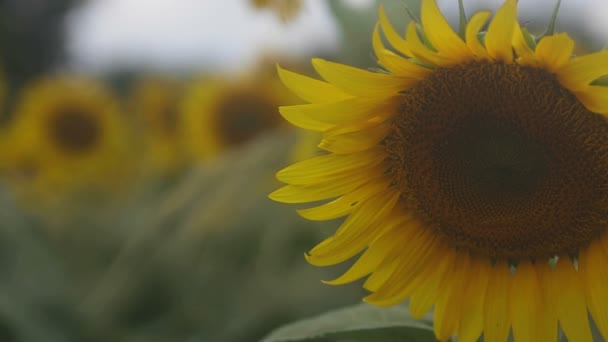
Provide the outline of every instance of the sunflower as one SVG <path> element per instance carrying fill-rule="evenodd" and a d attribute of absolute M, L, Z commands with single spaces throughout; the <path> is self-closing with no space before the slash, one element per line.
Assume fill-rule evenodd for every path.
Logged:
<path fill-rule="evenodd" d="M 364 301 L 381 306 L 391 306 L 408 299 L 412 315 L 419 318 L 434 306 L 434 330 L 440 341 L 457 334 L 459 341 L 475 341 L 483 334 L 485 341 L 506 341 L 511 331 L 516 341 L 557 341 L 558 325 L 571 341 L 592 341 L 588 311 L 604 337 L 608 339 L 608 234 L 608 87 L 601 86 L 608 71 L 608 51 L 573 57 L 574 42 L 565 32 L 534 37 L 517 22 L 517 1 L 506 0 L 489 22 L 491 13 L 481 10 L 466 20 L 463 12 L 459 33 L 448 24 L 434 0 L 421 1 L 421 21 L 411 21 L 403 37 L 392 28 L 382 7 L 372 41 L 381 71 L 367 71 L 315 58 L 312 62 L 323 82 L 278 68 L 286 87 L 312 104 L 280 108 L 283 117 L 296 126 L 324 133 L 320 147 L 329 153 L 279 170 L 276 177 L 287 185 L 270 194 L 272 199 L 290 204 L 332 200 L 298 213 L 309 220 L 328 220 L 346 217 L 337 232 L 312 249 L 305 257 L 315 266 L 333 265 L 360 255 L 349 271 L 328 284 L 342 284 L 366 277 L 363 287 L 371 292 Z"/>
<path fill-rule="evenodd" d="M 281 125 L 282 121 L 277 109 L 280 104 L 291 103 L 285 100 L 292 95 L 286 96 L 284 89 L 276 79 L 257 78 L 250 80 L 232 80 L 216 78 L 202 80 L 194 83 L 186 93 L 183 104 L 183 116 L 179 129 L 183 133 L 187 152 L 195 160 L 207 159 L 215 156 L 221 152 L 244 144 L 264 133 L 275 129 Z"/>
<path fill-rule="evenodd" d="M 175 80 L 148 77 L 140 80 L 136 83 L 132 91 L 132 108 L 142 127 L 145 170 L 149 170 L 154 173 L 169 174 L 177 170 L 182 163 L 181 150 L 177 125 L 179 118 L 179 103 L 182 93 L 182 86 Z"/>
<path fill-rule="evenodd" d="M 95 188 L 122 184 L 128 170 L 127 155 L 128 147 L 126 125 L 118 103 L 107 89 L 94 81 L 66 76 L 38 80 L 24 89 L 17 103 L 13 122 L 8 129 L 6 142 L 7 148 L 3 151 L 2 168 L 18 191 L 34 196 L 53 197 L 75 190 L 90 190 Z"/>

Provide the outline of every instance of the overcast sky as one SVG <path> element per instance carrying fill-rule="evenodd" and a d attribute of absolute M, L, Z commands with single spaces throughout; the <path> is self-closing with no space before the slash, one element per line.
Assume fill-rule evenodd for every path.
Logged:
<path fill-rule="evenodd" d="M 245 0 L 90 0 L 85 6 L 74 11 L 68 20 L 68 46 L 72 67 L 104 71 L 112 67 L 138 66 L 146 68 L 175 70 L 197 68 L 240 70 L 255 62 L 260 53 L 272 51 L 293 55 L 312 56 L 322 51 L 331 51 L 340 48 L 340 33 L 339 28 L 329 9 L 325 0 L 306 0 L 302 11 L 293 22 L 285 24 L 270 11 L 252 11 Z M 608 42 L 608 24 L 606 19 L 608 0 L 563 0 L 559 18 L 564 26 L 569 23 L 585 26 L 587 31 L 595 37 Z M 520 0 L 520 21 L 548 19 L 555 0 Z M 481 7 L 495 9 L 503 0 L 464 0 L 469 13 Z M 457 0 L 438 0 L 440 5 L 455 21 L 457 8 Z M 365 7 L 371 0 L 345 0 Z"/>
<path fill-rule="evenodd" d="M 91 0 L 86 6 L 76 10 L 68 19 L 68 49 L 73 64 L 79 68 L 106 69 L 114 65 L 128 66 L 133 65 L 148 67 L 183 68 L 196 67 L 239 69 L 253 63 L 262 51 L 274 51 L 295 55 L 307 55 L 337 48 L 340 40 L 338 27 L 325 2 L 321 0 L 306 0 L 301 12 L 292 22 L 284 23 L 270 11 L 253 11 L 245 0 Z"/>

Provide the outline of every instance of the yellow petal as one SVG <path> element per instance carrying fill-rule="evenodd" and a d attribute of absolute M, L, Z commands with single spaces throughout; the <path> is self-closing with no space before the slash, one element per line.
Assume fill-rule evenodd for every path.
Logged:
<path fill-rule="evenodd" d="M 387 256 L 386 266 L 381 264 L 380 272 L 375 272 L 368 278 L 363 287 L 374 293 L 364 298 L 364 301 L 381 306 L 388 306 L 396 304 L 400 302 L 410 295 L 413 289 L 412 283 L 418 275 L 428 264 L 427 260 L 436 254 L 435 242 L 429 238 L 425 232 L 418 232 L 414 235 L 410 235 L 411 239 L 404 241 L 402 247 L 398 249 L 396 254 Z M 402 229 L 420 230 L 419 223 L 408 223 Z"/>
<path fill-rule="evenodd" d="M 287 167 L 277 172 L 276 177 L 279 181 L 289 184 L 306 185 L 321 183 L 339 178 L 343 178 L 345 172 L 373 168 L 381 163 L 387 157 L 383 148 L 378 147 L 366 151 L 344 155 L 329 154 L 302 161 Z"/>
<path fill-rule="evenodd" d="M 324 79 L 347 93 L 358 96 L 375 97 L 385 97 L 398 94 L 402 91 L 408 88 L 417 81 L 412 78 L 399 77 L 392 75 L 373 72 L 341 64 L 328 61 L 315 57 L 312 61 L 313 66 L 319 75 Z"/>
<path fill-rule="evenodd" d="M 557 294 L 557 298 L 553 298 L 556 302 L 557 314 L 561 328 L 570 341 L 591 342 L 593 341 L 589 325 L 585 295 L 579 276 L 572 263 L 567 257 L 559 259 L 555 268 L 552 272 L 548 272 L 548 278 L 549 286 L 556 286 L 551 292 Z"/>
<path fill-rule="evenodd" d="M 507 263 L 497 263 L 491 270 L 485 295 L 484 312 L 484 340 L 500 342 L 507 341 L 510 327 L 509 314 L 509 290 L 511 279 L 511 274 Z"/>
<path fill-rule="evenodd" d="M 603 50 L 595 53 L 571 59 L 565 66 L 556 71 L 561 83 L 571 90 L 575 91 L 584 88 L 593 81 L 603 76 L 608 74 L 608 50 Z"/>
<path fill-rule="evenodd" d="M 371 243 L 367 250 L 362 255 L 349 269 L 349 270 L 335 280 L 329 281 L 324 281 L 324 283 L 332 285 L 342 285 L 359 279 L 375 271 L 388 254 L 396 248 L 399 248 L 400 239 L 397 237 L 403 233 L 399 230 L 393 230 L 387 231 L 387 232 Z"/>
<path fill-rule="evenodd" d="M 300 203 L 313 202 L 330 198 L 334 198 L 350 192 L 357 188 L 362 186 L 368 183 L 376 181 L 383 177 L 384 168 L 377 168 L 354 173 L 348 177 L 343 177 L 327 182 L 310 185 L 287 185 L 273 192 L 268 196 L 273 200 L 285 203 Z"/>
<path fill-rule="evenodd" d="M 465 35 L 467 45 L 475 57 L 482 59 L 488 59 L 489 57 L 488 53 L 485 48 L 481 43 L 479 39 L 478 35 L 480 31 L 487 21 L 491 14 L 489 11 L 481 11 L 474 14 L 471 18 L 467 25 Z"/>
<path fill-rule="evenodd" d="M 517 22 L 517 4 L 516 0 L 507 0 L 499 9 L 489 26 L 485 38 L 485 43 L 486 49 L 491 58 L 495 60 L 499 60 L 508 63 L 512 63 L 513 59 L 512 40 L 516 22 Z"/>
<path fill-rule="evenodd" d="M 535 53 L 533 49 L 527 43 L 519 23 L 515 23 L 515 27 L 512 42 L 513 48 L 515 52 L 518 57 L 517 62 L 522 65 L 532 65 L 536 64 Z"/>
<path fill-rule="evenodd" d="M 434 314 L 434 328 L 437 339 L 441 341 L 447 340 L 456 333 L 459 325 L 460 315 L 460 309 L 461 305 L 469 305 L 469 303 L 463 301 L 462 292 L 471 278 L 477 276 L 476 274 L 470 274 L 470 258 L 466 255 L 458 255 L 458 259 L 454 260 L 453 267 L 448 270 L 447 278 L 443 281 L 435 307 Z"/>
<path fill-rule="evenodd" d="M 346 132 L 339 134 L 333 134 L 332 130 L 327 131 L 318 147 L 324 150 L 338 154 L 345 154 L 362 151 L 376 146 L 389 135 L 392 129 L 388 124 L 373 125 L 369 124 L 370 128 L 362 130 L 358 130 L 350 132 Z"/>
<path fill-rule="evenodd" d="M 542 302 L 539 315 L 536 319 L 537 341 L 558 341 L 558 328 L 557 307 L 556 303 L 557 293 L 555 293 L 556 288 L 552 283 L 549 287 L 546 280 L 551 278 L 548 273 L 553 271 L 547 262 L 535 264 L 535 269 L 541 286 L 542 294 L 541 298 Z"/>
<path fill-rule="evenodd" d="M 279 111 L 282 117 L 293 125 L 304 129 L 323 132 L 336 126 L 330 123 L 324 122 L 317 120 L 305 115 L 301 115 L 297 110 L 293 110 L 289 108 L 292 106 L 286 106 L 282 107 L 279 107 Z"/>
<path fill-rule="evenodd" d="M 476 342 L 482 333 L 484 321 L 483 318 L 483 311 L 486 289 L 491 269 L 488 261 L 476 259 L 472 259 L 470 271 L 471 276 L 462 294 L 462 301 L 467 305 L 462 305 L 461 309 L 458 334 L 458 342 Z"/>
<path fill-rule="evenodd" d="M 316 221 L 329 220 L 335 219 L 347 215 L 357 206 L 363 201 L 382 191 L 387 191 L 389 186 L 389 182 L 385 180 L 372 182 L 354 190 L 335 200 L 326 204 L 312 208 L 299 210 L 297 211 L 299 215 L 307 219 Z"/>
<path fill-rule="evenodd" d="M 430 50 L 423 44 L 418 35 L 417 27 L 415 22 L 410 22 L 407 29 L 406 34 L 407 42 L 413 56 L 426 63 L 433 66 L 447 66 L 453 64 L 457 64 L 457 61 L 451 60 L 439 55 L 435 52 Z"/>
<path fill-rule="evenodd" d="M 579 271 L 584 289 L 589 309 L 597 326 L 603 335 L 604 339 L 608 339 L 608 302 L 608 269 L 605 267 L 608 263 L 608 258 L 601 245 L 599 241 L 593 241 L 591 245 L 582 252 L 579 259 Z"/>
<path fill-rule="evenodd" d="M 383 5 L 381 4 L 379 8 L 379 19 L 382 30 L 388 41 L 394 49 L 403 54 L 407 56 L 413 56 L 410 50 L 409 50 L 407 42 L 395 31 L 387 16 Z"/>
<path fill-rule="evenodd" d="M 439 52 L 443 56 L 460 63 L 465 61 L 471 59 L 472 55 L 467 46 L 455 32 L 442 14 L 435 0 L 422 0 L 421 7 L 421 19 L 423 27 L 427 28 L 425 31 L 427 37 L 430 42 Z"/>
<path fill-rule="evenodd" d="M 312 264 L 318 266 L 327 266 L 337 264 L 351 258 L 360 252 L 379 236 L 377 235 L 383 228 L 390 229 L 392 224 L 396 224 L 400 222 L 394 219 L 391 221 L 387 215 L 391 212 L 399 197 L 397 192 L 378 194 L 356 208 L 341 226 L 339 232 L 320 243 L 311 250 L 306 257 L 307 261 Z"/>
<path fill-rule="evenodd" d="M 385 48 L 382 42 L 379 30 L 379 24 L 376 24 L 372 40 L 374 52 L 380 64 L 394 75 L 402 77 L 407 77 L 417 79 L 422 79 L 432 71 L 412 62 L 406 58 L 400 56 Z"/>
<path fill-rule="evenodd" d="M 376 98 L 358 97 L 337 102 L 318 104 L 294 105 L 292 106 L 280 107 L 279 110 L 282 116 L 289 120 L 295 117 L 300 118 L 306 118 L 311 121 L 318 122 L 323 122 L 332 126 L 337 125 L 341 125 L 367 121 L 381 114 L 387 115 L 395 113 L 399 103 L 398 98 Z"/>
<path fill-rule="evenodd" d="M 565 33 L 561 33 L 555 35 L 544 37 L 538 44 L 535 51 L 535 55 L 540 64 L 544 66 L 549 70 L 556 71 L 567 64 L 572 55 L 574 47 L 574 41 Z"/>
<path fill-rule="evenodd" d="M 331 84 L 302 75 L 286 70 L 277 65 L 278 74 L 282 82 L 295 94 L 302 99 L 308 102 L 315 103 L 334 102 L 344 100 L 352 96 L 348 94 Z"/>
<path fill-rule="evenodd" d="M 411 285 L 413 289 L 409 304 L 410 313 L 414 318 L 419 319 L 423 317 L 431 308 L 436 301 L 443 289 L 441 287 L 448 274 L 448 272 L 456 261 L 455 253 L 450 250 L 440 249 L 442 250 L 435 250 L 435 254 L 431 258 L 424 261 L 420 276 L 415 281 L 415 285 Z"/>
<path fill-rule="evenodd" d="M 575 92 L 577 97 L 585 106 L 589 110 L 596 113 L 603 114 L 608 114 L 608 87 L 602 86 L 588 86 L 580 90 Z"/>
<path fill-rule="evenodd" d="M 542 291 L 539 278 L 533 265 L 528 261 L 523 261 L 518 266 L 511 283 L 509 296 L 511 305 L 510 314 L 514 339 L 519 342 L 534 342 L 539 341 L 537 331 L 538 321 L 541 316 L 542 298 Z"/>

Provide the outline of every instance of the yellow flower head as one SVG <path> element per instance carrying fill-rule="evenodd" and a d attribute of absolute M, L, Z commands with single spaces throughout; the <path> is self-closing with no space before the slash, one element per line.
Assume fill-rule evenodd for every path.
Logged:
<path fill-rule="evenodd" d="M 216 78 L 202 80 L 193 84 L 187 92 L 184 99 L 183 108 L 184 117 L 180 122 L 180 130 L 184 133 L 185 148 L 194 160 L 207 159 L 229 149 L 242 145 L 259 136 L 280 126 L 282 122 L 277 108 L 281 104 L 294 102 L 285 99 L 292 96 L 286 96 L 284 89 L 277 80 L 260 78 L 249 80 L 232 80 Z"/>
<path fill-rule="evenodd" d="M 104 87 L 94 81 L 77 78 L 58 77 L 40 80 L 28 86 L 22 93 L 18 101 L 12 124 L 7 133 L 5 143 L 6 147 L 2 153 L 2 170 L 11 176 L 10 181 L 19 188 L 27 193 L 52 197 L 75 190 L 91 189 L 97 186 L 107 186 L 124 180 L 128 165 L 126 161 L 128 154 L 127 132 L 124 118 L 116 100 Z"/>
<path fill-rule="evenodd" d="M 408 298 L 412 314 L 419 318 L 434 306 L 434 325 L 437 338 L 443 341 L 456 334 L 459 341 L 475 341 L 483 334 L 485 341 L 506 341 L 511 330 L 517 341 L 557 341 L 558 324 L 571 341 L 592 341 L 587 312 L 591 314 L 604 337 L 608 339 L 608 233 L 608 89 L 597 80 L 608 73 L 608 51 L 573 57 L 574 42 L 563 33 L 534 38 L 517 22 L 517 1 L 506 0 L 493 17 L 486 11 L 476 13 L 455 33 L 433 0 L 421 0 L 421 23 L 410 22 L 404 38 L 392 28 L 382 8 L 372 43 L 383 72 L 371 72 L 319 59 L 312 62 L 323 82 L 278 68 L 286 87 L 312 104 L 280 108 L 282 116 L 297 127 L 323 132 L 320 146 L 327 154 L 292 165 L 278 172 L 276 177 L 287 185 L 271 194 L 271 198 L 288 204 L 331 200 L 323 205 L 298 211 L 304 217 L 314 221 L 347 217 L 337 232 L 307 253 L 308 262 L 321 266 L 337 264 L 362 253 L 346 274 L 327 283 L 342 284 L 366 277 L 364 287 L 371 292 L 364 301 L 382 306 L 394 305 Z"/>
<path fill-rule="evenodd" d="M 143 142 L 145 169 L 153 173 L 167 174 L 177 170 L 182 163 L 182 153 L 179 133 L 177 127 L 180 116 L 179 105 L 183 89 L 179 81 L 159 78 L 146 78 L 138 81 L 132 91 L 132 109 L 141 125 Z"/>

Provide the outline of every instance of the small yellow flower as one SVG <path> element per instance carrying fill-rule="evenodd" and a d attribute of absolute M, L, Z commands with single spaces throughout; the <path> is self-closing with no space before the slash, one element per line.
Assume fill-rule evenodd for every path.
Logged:
<path fill-rule="evenodd" d="M 574 42 L 564 32 L 535 39 L 517 22 L 517 1 L 506 0 L 490 21 L 491 13 L 483 10 L 472 15 L 459 34 L 452 29 L 433 0 L 421 0 L 421 23 L 410 22 L 404 38 L 394 30 L 382 9 L 372 42 L 378 62 L 387 71 L 371 72 L 319 59 L 312 62 L 323 82 L 280 69 L 281 78 L 292 91 L 312 104 L 282 107 L 281 115 L 295 126 L 323 133 L 321 147 L 327 154 L 284 168 L 276 177 L 287 185 L 271 194 L 271 198 L 285 203 L 330 202 L 298 212 L 309 220 L 328 220 L 347 217 L 335 234 L 312 249 L 306 256 L 310 263 L 320 266 L 337 264 L 361 254 L 346 274 L 327 283 L 344 284 L 367 276 L 363 286 L 372 293 L 364 301 L 382 306 L 394 305 L 408 298 L 412 315 L 420 318 L 434 305 L 434 325 L 437 338 L 443 341 L 456 334 L 459 341 L 476 341 L 483 334 L 485 341 L 506 341 L 511 330 L 516 341 L 557 341 L 558 325 L 571 341 L 592 341 L 588 311 L 604 336 L 608 339 L 608 233 L 608 87 L 601 86 L 597 80 L 608 73 L 608 51 L 573 57 Z"/>
<path fill-rule="evenodd" d="M 128 132 L 123 115 L 115 98 L 101 85 L 93 81 L 79 78 L 58 77 L 42 79 L 28 86 L 22 93 L 18 101 L 12 124 L 8 130 L 1 160 L 3 172 L 8 173 L 13 185 L 28 194 L 50 198 L 66 193 L 123 184 L 128 168 Z"/>

